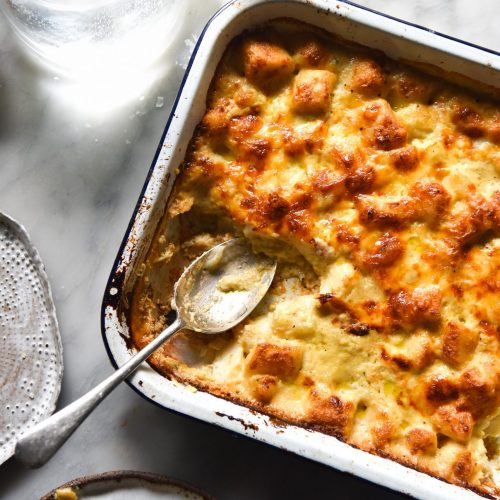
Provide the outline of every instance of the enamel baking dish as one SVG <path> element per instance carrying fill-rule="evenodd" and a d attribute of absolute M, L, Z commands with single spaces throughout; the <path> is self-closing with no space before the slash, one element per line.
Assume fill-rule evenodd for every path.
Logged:
<path fill-rule="evenodd" d="M 240 0 L 227 4 L 207 24 L 196 46 L 139 200 L 112 270 L 105 293 L 102 310 L 102 333 L 109 356 L 116 367 L 125 363 L 132 354 L 127 345 L 128 328 L 125 313 L 127 296 L 133 284 L 134 270 L 144 256 L 163 211 L 179 165 L 183 160 L 186 148 L 196 126 L 204 114 L 207 91 L 217 65 L 229 41 L 244 30 L 278 17 L 286 17 L 312 24 L 348 40 L 383 51 L 390 57 L 428 67 L 434 67 L 465 84 L 473 79 L 476 86 L 495 87 L 500 80 L 500 57 L 498 53 L 458 41 L 345 2 L 323 0 L 286 2 L 282 1 Z M 386 459 L 361 451 L 325 434 L 290 425 L 276 425 L 275 420 L 236 404 L 166 379 L 145 363 L 128 381 L 139 394 L 158 405 L 260 440 L 401 492 L 425 499 L 453 499 L 479 498 L 473 492 L 449 484 Z"/>

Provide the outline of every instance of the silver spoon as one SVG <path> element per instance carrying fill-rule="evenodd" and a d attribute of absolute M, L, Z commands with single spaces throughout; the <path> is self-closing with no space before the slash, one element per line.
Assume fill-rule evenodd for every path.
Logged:
<path fill-rule="evenodd" d="M 187 267 L 177 282 L 174 289 L 173 308 L 178 312 L 175 321 L 152 341 L 109 377 L 82 397 L 26 432 L 18 441 L 16 445 L 15 456 L 22 462 L 31 467 L 38 467 L 46 463 L 93 410 L 117 385 L 133 373 L 135 369 L 172 335 L 183 328 L 210 334 L 226 331 L 236 325 L 249 315 L 265 295 L 271 284 L 276 268 L 276 261 L 261 254 L 253 253 L 247 241 L 243 239 L 233 239 L 214 247 L 200 256 Z"/>

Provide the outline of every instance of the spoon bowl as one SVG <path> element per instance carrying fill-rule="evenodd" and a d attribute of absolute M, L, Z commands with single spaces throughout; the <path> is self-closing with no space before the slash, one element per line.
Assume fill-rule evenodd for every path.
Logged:
<path fill-rule="evenodd" d="M 187 328 L 204 333 L 213 334 L 228 330 L 236 325 L 249 315 L 265 295 L 273 279 L 276 268 L 276 261 L 262 254 L 253 253 L 247 240 L 240 238 L 227 241 L 214 247 L 197 258 L 183 273 L 174 287 L 174 307 Z"/>

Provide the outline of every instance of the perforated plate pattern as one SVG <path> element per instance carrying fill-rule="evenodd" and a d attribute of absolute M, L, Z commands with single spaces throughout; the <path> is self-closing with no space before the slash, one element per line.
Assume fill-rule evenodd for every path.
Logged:
<path fill-rule="evenodd" d="M 0 464 L 13 455 L 17 438 L 26 430 L 52 413 L 59 395 L 63 369 L 62 358 L 62 350 L 55 310 L 48 280 L 38 253 L 31 243 L 25 229 L 7 216 L 0 213 Z"/>

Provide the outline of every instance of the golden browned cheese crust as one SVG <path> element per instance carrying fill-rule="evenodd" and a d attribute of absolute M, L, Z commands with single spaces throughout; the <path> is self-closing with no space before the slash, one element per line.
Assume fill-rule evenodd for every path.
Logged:
<path fill-rule="evenodd" d="M 379 56 L 340 44 L 319 33 L 285 25 L 277 29 L 245 35 L 231 43 L 212 82 L 206 114 L 197 130 L 148 255 L 140 270 L 131 303 L 130 326 L 135 345 L 142 347 L 165 326 L 170 310 L 171 286 L 189 261 L 212 245 L 238 234 L 249 238 L 254 248 L 279 258 L 277 276 L 268 296 L 242 325 L 215 337 L 186 332 L 179 334 L 153 356 L 152 364 L 165 374 L 288 421 L 332 434 L 359 448 L 391 458 L 445 480 L 497 497 L 500 493 L 500 306 L 500 108 L 494 103 Z"/>

